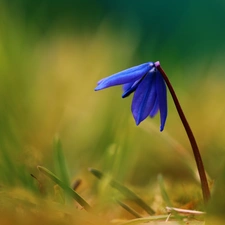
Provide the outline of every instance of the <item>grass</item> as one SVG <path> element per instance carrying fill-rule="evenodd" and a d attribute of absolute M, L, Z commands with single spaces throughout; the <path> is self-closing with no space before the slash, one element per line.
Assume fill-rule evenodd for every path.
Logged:
<path fill-rule="evenodd" d="M 200 187 L 192 154 L 185 133 L 169 96 L 169 115 L 164 133 L 159 133 L 159 118 L 149 119 L 136 127 L 130 112 L 131 98 L 121 99 L 121 89 L 117 88 L 97 93 L 93 91 L 97 81 L 101 78 L 132 65 L 136 46 L 135 38 L 130 39 L 124 34 L 113 34 L 106 24 L 102 24 L 96 34 L 91 37 L 84 33 L 79 35 L 55 29 L 42 38 L 34 33 L 35 29 L 30 30 L 21 23 L 1 13 L 2 21 L 8 21 L 0 24 L 2 33 L 0 39 L 0 156 L 0 208 L 1 224 L 37 224 L 41 223 L 48 224 L 139 224 L 145 222 L 152 224 L 164 224 L 168 216 L 166 206 L 204 211 Z M 206 217 L 190 216 L 179 217 L 171 215 L 170 224 L 186 223 L 187 219 L 190 224 L 204 224 L 205 220 L 222 225 L 224 204 L 223 189 L 225 182 L 223 178 L 224 170 L 224 98 L 224 78 L 216 75 L 223 72 L 224 66 L 220 61 L 222 55 L 212 61 L 207 73 L 202 74 L 205 62 L 200 62 L 192 67 L 187 66 L 183 72 L 190 79 L 178 79 L 182 75 L 176 66 L 164 69 L 174 73 L 171 82 L 175 84 L 175 89 L 195 135 L 204 159 L 206 169 L 211 178 L 212 198 L 208 205 Z M 103 179 L 97 180 L 87 168 L 97 168 L 98 173 L 107 175 Z M 147 205 L 156 214 L 149 216 L 138 202 Z M 134 202 L 130 195 L 138 197 L 139 201 Z M 86 205 L 92 209 L 85 211 Z M 71 189 L 75 184 L 76 190 Z M 154 56 L 148 55 L 150 60 Z"/>

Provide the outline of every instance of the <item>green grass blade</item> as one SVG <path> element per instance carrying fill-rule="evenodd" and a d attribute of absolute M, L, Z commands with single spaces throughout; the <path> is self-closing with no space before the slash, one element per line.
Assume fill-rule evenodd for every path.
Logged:
<path fill-rule="evenodd" d="M 163 177 L 160 173 L 158 176 L 159 177 L 157 177 L 160 188 L 161 194 L 163 199 L 167 205 L 168 206 L 172 206 L 172 204 L 165 188 Z"/>
<path fill-rule="evenodd" d="M 64 156 L 61 142 L 59 138 L 55 138 L 54 143 L 54 155 L 55 161 L 54 159 L 55 165 L 55 169 L 56 175 L 57 173 L 59 177 L 63 182 L 63 183 L 67 184 L 69 187 L 70 183 L 69 175 L 66 163 L 65 156 Z"/>
<path fill-rule="evenodd" d="M 111 180 L 110 183 L 111 186 L 116 189 L 123 194 L 123 195 L 132 200 L 142 208 L 150 215 L 153 215 L 155 213 L 153 209 L 149 206 L 138 196 L 132 191 L 125 186 L 114 180 Z M 95 176 L 100 179 L 102 179 L 105 175 L 101 172 L 98 170 L 93 168 L 89 168 L 89 171 Z"/>
<path fill-rule="evenodd" d="M 67 194 L 74 198 L 85 210 L 90 211 L 91 207 L 78 193 L 73 190 L 67 185 L 64 183 L 55 175 L 50 171 L 44 167 L 40 166 L 37 166 L 38 170 L 44 174 L 52 180 L 57 184 L 63 189 L 65 190 Z"/>
<path fill-rule="evenodd" d="M 142 216 L 137 212 L 126 204 L 118 200 L 116 200 L 119 205 L 131 214 L 137 218 L 142 218 Z"/>
<path fill-rule="evenodd" d="M 168 194 L 167 193 L 164 183 L 164 180 L 162 175 L 160 174 L 159 173 L 158 177 L 157 177 L 160 188 L 161 194 L 163 199 L 166 204 L 166 205 L 171 207 L 172 205 L 171 201 Z M 175 211 L 173 211 L 174 217 L 179 221 L 183 218 Z"/>

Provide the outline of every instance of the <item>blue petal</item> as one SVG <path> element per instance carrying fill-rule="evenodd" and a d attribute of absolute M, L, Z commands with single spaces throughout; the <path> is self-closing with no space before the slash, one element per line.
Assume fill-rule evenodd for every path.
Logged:
<path fill-rule="evenodd" d="M 132 87 L 135 82 L 130 82 L 132 83 L 127 83 L 123 85 L 123 91 L 126 92 Z"/>
<path fill-rule="evenodd" d="M 167 97 L 166 86 L 163 78 L 159 71 L 157 71 L 156 81 L 157 91 L 157 96 L 159 105 L 160 115 L 160 120 L 161 124 L 160 127 L 160 131 L 163 131 L 165 124 L 167 116 Z"/>
<path fill-rule="evenodd" d="M 135 81 L 140 79 L 143 76 L 150 70 L 154 67 L 154 64 L 152 62 L 148 62 L 128 69 L 122 71 L 105 78 L 99 81 L 97 86 L 95 89 L 96 91 L 99 90 L 112 86 L 118 85 L 135 82 Z"/>
<path fill-rule="evenodd" d="M 133 100 L 132 103 L 132 107 L 131 107 L 133 115 L 137 125 L 147 117 L 151 112 L 154 107 L 156 99 L 157 93 L 155 83 L 156 76 L 155 69 L 151 71 L 149 71 L 149 72 L 142 81 L 137 88 L 134 94 Z"/>
<path fill-rule="evenodd" d="M 124 92 L 122 96 L 122 98 L 128 97 L 129 95 L 135 91 L 142 80 L 143 77 L 144 79 L 144 75 L 142 78 L 132 83 L 125 84 L 124 87 Z"/>
<path fill-rule="evenodd" d="M 158 112 L 159 110 L 159 105 L 158 98 L 156 95 L 155 102 L 153 108 L 150 113 L 149 115 L 151 118 L 155 116 Z"/>

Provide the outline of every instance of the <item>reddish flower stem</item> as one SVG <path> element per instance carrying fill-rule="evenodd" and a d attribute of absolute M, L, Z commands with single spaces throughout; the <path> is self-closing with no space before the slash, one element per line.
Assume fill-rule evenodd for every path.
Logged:
<path fill-rule="evenodd" d="M 168 87 L 171 94 L 177 110 L 181 120 L 185 129 L 191 145 L 196 163 L 200 179 L 204 202 L 207 203 L 210 198 L 210 192 L 203 163 L 199 149 L 196 141 L 192 131 L 186 118 L 181 107 L 177 97 L 171 83 L 170 82 L 166 74 L 162 68 L 161 67 L 159 61 L 155 63 L 156 68 L 159 70 L 163 77 Z"/>

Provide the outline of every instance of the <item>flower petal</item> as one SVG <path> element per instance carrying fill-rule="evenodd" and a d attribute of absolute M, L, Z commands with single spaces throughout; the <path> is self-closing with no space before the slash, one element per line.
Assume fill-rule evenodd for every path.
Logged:
<path fill-rule="evenodd" d="M 95 89 L 96 91 L 99 90 L 112 86 L 118 85 L 135 82 L 135 81 L 139 79 L 143 76 L 150 70 L 154 67 L 154 63 L 150 62 L 149 62 L 127 69 L 122 71 L 105 78 L 99 81 L 97 86 Z"/>
<path fill-rule="evenodd" d="M 165 124 L 167 116 L 167 95 L 165 82 L 162 76 L 158 70 L 157 71 L 156 82 L 157 92 L 157 96 L 159 105 L 160 115 L 160 120 L 161 124 L 160 127 L 160 131 L 163 131 Z"/>
<path fill-rule="evenodd" d="M 126 92 L 132 87 L 135 82 L 130 82 L 132 83 L 127 83 L 123 85 L 123 91 Z"/>
<path fill-rule="evenodd" d="M 135 91 L 132 103 L 132 107 L 131 107 L 133 115 L 137 125 L 142 121 L 149 115 L 153 108 L 154 107 L 157 94 L 156 89 L 155 82 L 156 76 L 155 69 L 150 70 L 148 73 L 139 85 Z"/>
<path fill-rule="evenodd" d="M 129 95 L 135 91 L 142 80 L 145 76 L 142 77 L 142 78 L 132 83 L 124 84 L 124 92 L 122 96 L 122 98 L 128 97 Z"/>
<path fill-rule="evenodd" d="M 158 97 L 156 96 L 154 105 L 149 115 L 151 118 L 155 116 L 158 112 L 159 110 L 159 106 Z"/>

